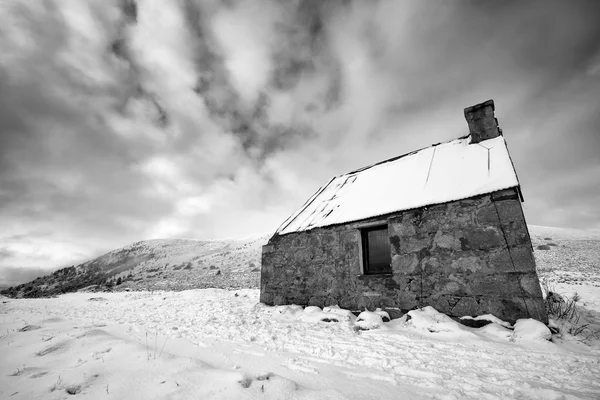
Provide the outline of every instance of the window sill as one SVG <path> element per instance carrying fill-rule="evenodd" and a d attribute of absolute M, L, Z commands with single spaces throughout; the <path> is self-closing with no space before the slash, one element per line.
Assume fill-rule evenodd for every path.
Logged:
<path fill-rule="evenodd" d="M 384 278 L 388 278 L 393 277 L 393 273 L 381 273 L 379 274 L 361 274 L 357 276 L 359 280 L 370 279 Z"/>

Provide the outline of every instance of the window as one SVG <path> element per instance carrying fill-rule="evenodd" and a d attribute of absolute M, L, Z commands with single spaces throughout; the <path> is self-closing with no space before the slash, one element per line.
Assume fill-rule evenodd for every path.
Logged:
<path fill-rule="evenodd" d="M 391 251 L 387 225 L 385 226 L 381 226 L 365 228 L 361 230 L 362 242 L 363 266 L 363 270 L 365 275 L 374 274 L 388 274 L 392 272 L 391 267 Z"/>

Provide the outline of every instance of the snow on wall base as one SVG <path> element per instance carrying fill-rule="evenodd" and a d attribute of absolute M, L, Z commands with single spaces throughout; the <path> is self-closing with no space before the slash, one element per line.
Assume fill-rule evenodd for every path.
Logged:
<path fill-rule="evenodd" d="M 513 322 L 521 318 L 532 318 L 548 323 L 529 236 L 516 190 L 511 189 L 467 199 L 393 214 L 368 220 L 272 237 L 267 245 L 263 247 L 261 281 L 261 302 L 271 305 L 298 304 L 323 307 L 336 304 L 343 308 L 359 310 L 380 307 L 396 307 L 407 310 L 430 305 L 441 312 L 454 316 L 492 314 L 504 320 Z M 388 225 L 392 259 L 392 275 L 361 275 L 361 227 L 378 222 Z"/>

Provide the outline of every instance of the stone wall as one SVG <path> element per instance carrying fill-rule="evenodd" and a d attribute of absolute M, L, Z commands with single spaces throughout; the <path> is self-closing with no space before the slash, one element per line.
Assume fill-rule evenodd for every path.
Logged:
<path fill-rule="evenodd" d="M 395 307 L 405 310 L 430 305 L 440 311 L 454 316 L 491 314 L 508 321 L 529 317 L 547 322 L 528 231 L 516 191 L 512 189 L 474 198 L 403 212 L 359 222 L 273 237 L 263 249 L 261 279 L 261 301 L 267 304 L 295 304 L 324 306 L 337 304 L 341 307 L 356 310 L 379 307 Z M 360 228 L 377 222 L 388 223 L 392 261 L 392 275 L 362 275 L 361 270 L 361 237 Z"/>

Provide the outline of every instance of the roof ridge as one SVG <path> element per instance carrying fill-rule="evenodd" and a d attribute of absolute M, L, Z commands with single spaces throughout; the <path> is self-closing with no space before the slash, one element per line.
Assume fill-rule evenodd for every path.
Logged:
<path fill-rule="evenodd" d="M 468 142 L 469 134 L 454 139 L 435 144 L 366 166 L 342 175 L 335 176 L 313 194 L 298 211 L 294 213 L 277 229 L 276 234 L 283 234 L 354 221 L 434 204 L 441 204 L 513 187 L 519 189 L 519 183 L 506 141 L 500 136 L 489 140 L 498 141 L 487 145 L 471 146 Z M 378 167 L 364 176 L 360 173 L 374 167 Z M 420 152 L 424 156 L 406 157 Z"/>
<path fill-rule="evenodd" d="M 470 132 L 469 134 L 453 139 L 444 142 L 440 142 L 415 150 L 409 152 L 401 155 L 392 157 L 388 159 L 377 162 L 378 163 L 371 164 L 335 177 L 334 178 L 340 177 L 346 175 L 355 174 L 371 168 L 385 163 L 392 162 L 397 160 L 417 153 L 424 150 L 444 144 L 450 143 L 459 140 L 465 139 L 470 137 Z"/>

